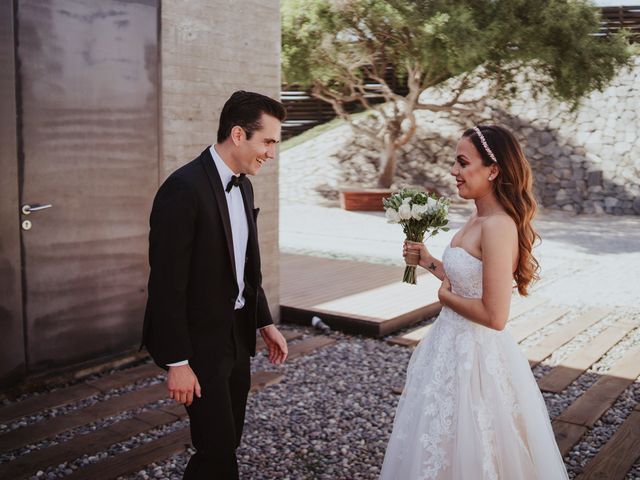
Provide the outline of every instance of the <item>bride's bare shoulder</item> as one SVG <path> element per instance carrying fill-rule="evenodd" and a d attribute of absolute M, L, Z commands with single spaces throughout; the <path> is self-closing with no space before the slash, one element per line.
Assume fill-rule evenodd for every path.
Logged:
<path fill-rule="evenodd" d="M 481 237 L 486 238 L 486 237 L 503 242 L 508 242 L 517 238 L 518 233 L 515 221 L 506 213 L 498 213 L 485 217 L 481 224 Z"/>

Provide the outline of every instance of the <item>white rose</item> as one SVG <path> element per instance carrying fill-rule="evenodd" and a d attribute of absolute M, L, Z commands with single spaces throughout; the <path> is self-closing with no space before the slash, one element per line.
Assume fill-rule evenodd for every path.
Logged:
<path fill-rule="evenodd" d="M 398 212 L 401 220 L 409 220 L 412 216 L 411 211 L 411 207 L 408 203 L 403 203 L 399 208 Z"/>
<path fill-rule="evenodd" d="M 385 212 L 386 220 L 387 218 L 388 223 L 398 223 L 400 219 L 400 217 L 398 213 L 395 209 L 391 208 L 387 208 Z"/>
<path fill-rule="evenodd" d="M 403 199 L 402 203 L 405 204 L 409 204 L 411 201 L 411 197 L 407 197 Z"/>
<path fill-rule="evenodd" d="M 412 206 L 411 213 L 412 213 L 412 217 L 417 220 L 420 220 L 427 209 L 427 205 L 423 205 L 417 204 Z"/>
<path fill-rule="evenodd" d="M 427 201 L 426 207 L 426 212 L 428 215 L 432 215 L 437 211 L 438 207 L 438 202 L 432 198 L 430 197 Z"/>

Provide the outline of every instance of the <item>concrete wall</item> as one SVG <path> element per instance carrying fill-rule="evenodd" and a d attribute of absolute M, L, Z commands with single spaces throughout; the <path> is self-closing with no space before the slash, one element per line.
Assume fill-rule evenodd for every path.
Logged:
<path fill-rule="evenodd" d="M 161 142 L 160 181 L 164 180 L 172 171 L 196 157 L 206 146 L 215 142 L 219 115 L 224 102 L 234 91 L 239 89 L 255 91 L 277 99 L 280 91 L 280 17 L 278 0 L 246 0 L 239 2 L 228 0 L 200 0 L 163 2 L 161 13 L 161 119 L 160 124 Z M 256 193 L 256 206 L 262 208 L 258 223 L 262 261 L 263 282 L 274 318 L 278 316 L 279 290 L 278 245 L 278 166 L 276 161 L 267 164 L 256 178 L 252 179 Z"/>

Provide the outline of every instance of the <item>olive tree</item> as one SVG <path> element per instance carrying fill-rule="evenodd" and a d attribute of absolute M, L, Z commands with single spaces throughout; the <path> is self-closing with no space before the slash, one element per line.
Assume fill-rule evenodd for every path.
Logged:
<path fill-rule="evenodd" d="M 618 69 L 630 61 L 630 49 L 624 33 L 605 37 L 598 36 L 600 11 L 583 0 L 282 0 L 282 72 L 284 82 L 309 88 L 313 96 L 330 103 L 338 116 L 348 122 L 357 134 L 366 136 L 381 156 L 379 186 L 388 188 L 394 180 L 397 150 L 409 141 L 416 129 L 416 112 L 420 110 L 471 112 L 489 96 L 508 97 L 516 96 L 518 83 L 524 79 L 534 92 L 547 91 L 552 95 L 575 106 L 588 92 L 605 87 Z M 427 88 L 447 86 L 445 98 L 438 102 L 424 103 L 422 94 Z M 355 102 L 371 112 L 373 121 L 355 121 L 346 106 Z M 464 94 L 480 80 L 488 86 L 481 97 L 471 98 Z M 397 82 L 407 86 L 402 95 L 392 86 Z"/>

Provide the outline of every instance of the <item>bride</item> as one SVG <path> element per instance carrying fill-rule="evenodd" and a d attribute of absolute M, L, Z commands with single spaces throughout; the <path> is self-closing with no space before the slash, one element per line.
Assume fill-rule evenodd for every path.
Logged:
<path fill-rule="evenodd" d="M 384 480 L 442 479 L 465 480 L 488 479 L 513 480 L 523 479 L 540 480 L 568 479 L 567 473 L 555 441 L 545 404 L 528 364 L 512 337 L 504 329 L 508 318 L 511 294 L 514 283 L 521 295 L 526 295 L 528 286 L 536 276 L 538 264 L 532 253 L 532 244 L 538 236 L 530 224 L 537 208 L 532 193 L 532 179 L 530 167 L 517 140 L 503 126 L 477 126 L 465 131 L 457 146 L 455 162 L 451 170 L 461 197 L 475 201 L 476 210 L 445 250 L 442 262 L 434 258 L 422 243 L 405 242 L 403 254 L 413 249 L 420 252 L 420 265 L 443 281 L 438 295 L 443 308 L 434 325 L 415 350 L 409 363 L 405 387 L 400 399 L 380 478 Z"/>

